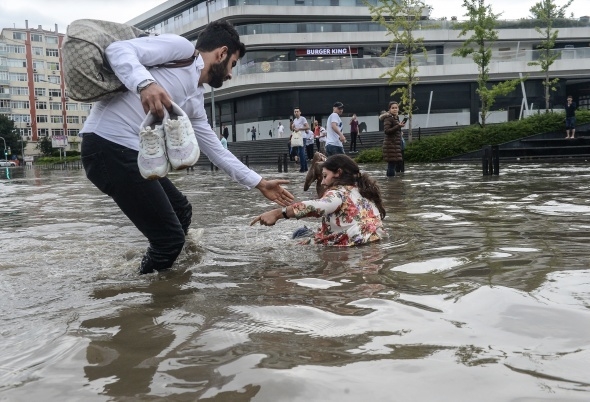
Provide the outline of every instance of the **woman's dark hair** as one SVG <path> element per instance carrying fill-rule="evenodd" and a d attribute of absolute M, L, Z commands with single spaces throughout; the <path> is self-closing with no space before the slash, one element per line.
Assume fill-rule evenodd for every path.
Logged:
<path fill-rule="evenodd" d="M 388 109 L 386 110 L 389 110 L 393 104 L 398 104 L 398 105 L 400 104 L 396 101 L 390 101 L 388 105 Z"/>
<path fill-rule="evenodd" d="M 382 218 L 386 216 L 386 212 L 382 204 L 380 189 L 377 183 L 366 173 L 360 173 L 360 170 L 356 162 L 348 156 L 341 154 L 329 156 L 323 164 L 323 168 L 335 173 L 340 169 L 341 173 L 339 177 L 335 178 L 332 186 L 345 185 L 352 185 L 357 186 L 361 195 L 374 203 L 377 207 Z"/>
<path fill-rule="evenodd" d="M 239 50 L 239 58 L 242 58 L 246 52 L 245 45 L 240 40 L 239 35 L 233 26 L 228 22 L 224 20 L 210 22 L 203 31 L 199 35 L 195 46 L 198 51 L 209 52 L 221 47 L 227 46 L 229 55 L 232 55 Z"/>

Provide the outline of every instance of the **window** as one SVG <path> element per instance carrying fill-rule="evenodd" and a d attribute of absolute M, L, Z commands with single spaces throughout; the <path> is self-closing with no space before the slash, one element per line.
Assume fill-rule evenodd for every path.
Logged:
<path fill-rule="evenodd" d="M 79 132 L 79 129 L 68 129 L 67 131 L 67 135 L 70 136 L 78 136 Z"/>
<path fill-rule="evenodd" d="M 58 44 L 58 38 L 55 36 L 46 36 L 46 43 L 49 44 Z"/>
<path fill-rule="evenodd" d="M 4 71 L 0 71 L 0 80 L 3 81 L 8 81 L 9 74 L 7 73 L 9 72 Z"/>
<path fill-rule="evenodd" d="M 10 94 L 13 95 L 29 95 L 29 92 L 28 87 L 10 87 Z"/>
<path fill-rule="evenodd" d="M 44 74 L 36 74 L 36 72 L 33 76 L 34 80 L 32 81 L 37 82 L 42 82 L 46 81 L 46 78 Z"/>
<path fill-rule="evenodd" d="M 61 102 L 50 102 L 50 109 L 53 110 L 62 110 L 62 106 Z"/>
<path fill-rule="evenodd" d="M 6 61 L 6 65 L 9 67 L 26 67 L 26 60 L 20 59 L 7 59 Z"/>
<path fill-rule="evenodd" d="M 25 54 L 25 46 L 23 45 L 10 45 L 10 44 L 6 46 L 6 49 L 8 53 Z"/>
<path fill-rule="evenodd" d="M 66 103 L 66 110 L 71 111 L 77 111 L 78 109 L 78 104 L 76 103 Z"/>
<path fill-rule="evenodd" d="M 11 101 L 11 108 L 16 109 L 30 109 L 30 105 L 29 101 Z"/>
<path fill-rule="evenodd" d="M 48 121 L 48 116 L 46 115 L 37 115 L 36 119 L 37 121 L 37 123 L 47 123 Z"/>
<path fill-rule="evenodd" d="M 16 81 L 27 82 L 27 74 L 25 73 L 9 73 L 9 80 L 12 81 Z"/>
<path fill-rule="evenodd" d="M 79 116 L 67 116 L 67 123 L 74 124 L 79 124 Z"/>
<path fill-rule="evenodd" d="M 26 114 L 14 114 L 8 118 L 10 118 L 12 120 L 16 123 L 30 123 L 31 119 L 30 120 L 30 115 Z"/>
<path fill-rule="evenodd" d="M 54 75 L 49 75 L 47 81 L 51 83 L 58 84 L 60 84 L 61 83 L 60 78 L 60 76 Z"/>
<path fill-rule="evenodd" d="M 47 62 L 47 69 L 55 71 L 59 71 L 59 63 L 57 62 Z"/>
<path fill-rule="evenodd" d="M 48 135 L 49 130 L 46 128 L 42 128 L 37 130 L 38 136 L 39 137 L 47 137 Z"/>
<path fill-rule="evenodd" d="M 61 90 L 57 89 L 50 88 L 49 91 L 49 96 L 52 97 L 57 97 L 57 98 L 61 97 Z"/>
<path fill-rule="evenodd" d="M 32 54 L 35 56 L 43 56 L 44 52 L 43 51 L 43 47 L 32 47 Z"/>
<path fill-rule="evenodd" d="M 41 70 L 45 68 L 45 64 L 43 60 L 33 60 L 33 68 L 36 69 Z"/>
<path fill-rule="evenodd" d="M 81 110 L 86 111 L 90 111 L 92 107 L 92 104 L 87 103 L 84 103 L 80 104 L 80 106 Z"/>
<path fill-rule="evenodd" d="M 47 108 L 47 102 L 43 101 L 36 101 L 35 104 L 37 110 L 46 110 Z"/>
<path fill-rule="evenodd" d="M 84 124 L 86 122 L 87 116 L 81 116 L 81 123 Z"/>
<path fill-rule="evenodd" d="M 46 88 L 35 88 L 34 91 L 34 95 L 37 96 L 46 96 Z"/>
<path fill-rule="evenodd" d="M 31 36 L 31 41 L 34 42 L 43 42 L 43 36 L 40 34 L 36 34 L 32 33 Z"/>
<path fill-rule="evenodd" d="M 61 115 L 52 115 L 51 118 L 51 123 L 63 123 L 63 116 Z M 63 136 L 63 133 L 62 134 Z"/>
<path fill-rule="evenodd" d="M 18 40 L 26 40 L 26 33 L 22 32 L 13 32 L 13 39 Z"/>
<path fill-rule="evenodd" d="M 51 130 L 52 136 L 63 136 L 64 134 L 64 130 L 62 129 L 53 129 Z"/>
<path fill-rule="evenodd" d="M 51 57 L 58 57 L 58 49 L 46 49 L 46 56 Z"/>

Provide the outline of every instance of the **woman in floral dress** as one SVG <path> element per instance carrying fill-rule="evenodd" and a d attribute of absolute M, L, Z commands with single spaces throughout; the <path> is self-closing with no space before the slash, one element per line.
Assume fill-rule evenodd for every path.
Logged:
<path fill-rule="evenodd" d="M 380 240 L 386 233 L 383 227 L 382 219 L 386 214 L 383 207 L 379 188 L 376 182 L 366 173 L 361 174 L 358 165 L 349 156 L 339 154 L 329 157 L 324 163 L 322 172 L 323 176 L 322 185 L 328 189 L 320 199 L 295 203 L 287 207 L 274 209 L 255 218 L 250 224 L 252 225 L 259 221 L 261 225 L 272 226 L 280 219 L 315 217 L 322 217 L 322 225 L 309 239 L 317 244 L 340 246 L 353 246 Z"/>

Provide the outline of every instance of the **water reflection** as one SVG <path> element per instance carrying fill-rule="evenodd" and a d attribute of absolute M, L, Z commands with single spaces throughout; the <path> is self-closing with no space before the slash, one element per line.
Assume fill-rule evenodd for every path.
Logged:
<path fill-rule="evenodd" d="M 250 219 L 271 206 L 256 193 L 244 191 L 219 172 L 176 173 L 171 176 L 195 206 L 195 219 L 187 247 L 171 272 L 138 277 L 134 270 L 147 243 L 110 201 L 87 182 L 80 171 L 15 170 L 0 180 L 0 291 L 3 301 L 0 352 L 0 399 L 12 400 L 119 400 L 316 401 L 403 400 L 454 400 L 502 401 L 507 400 L 588 400 L 590 369 L 590 272 L 587 262 L 588 226 L 588 169 L 584 166 L 503 166 L 500 178 L 482 178 L 477 166 L 412 165 L 401 178 L 388 180 L 380 168 L 368 168 L 383 188 L 390 237 L 382 242 L 348 250 L 295 245 L 289 234 L 303 222 L 283 221 L 271 228 L 248 227 Z M 290 189 L 299 199 L 311 196 L 302 191 L 303 179 L 298 173 L 276 174 L 269 168 L 264 175 L 292 179 Z"/>

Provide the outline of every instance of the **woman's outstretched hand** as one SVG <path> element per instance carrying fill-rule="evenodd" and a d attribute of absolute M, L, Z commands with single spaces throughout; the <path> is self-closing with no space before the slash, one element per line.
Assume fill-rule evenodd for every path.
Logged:
<path fill-rule="evenodd" d="M 254 225 L 255 223 L 260 222 L 260 225 L 271 226 L 272 226 L 279 220 L 282 215 L 281 209 L 276 209 L 269 211 L 262 214 L 257 217 L 253 220 L 251 221 L 250 226 Z"/>

